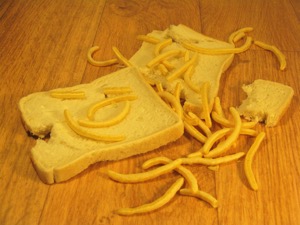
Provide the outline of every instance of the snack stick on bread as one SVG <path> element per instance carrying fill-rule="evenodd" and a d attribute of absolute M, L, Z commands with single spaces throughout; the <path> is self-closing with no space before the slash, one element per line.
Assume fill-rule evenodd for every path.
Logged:
<path fill-rule="evenodd" d="M 245 85 L 241 88 L 247 93 L 247 97 L 237 109 L 240 115 L 244 117 L 249 120 L 254 121 L 264 122 L 267 127 L 271 127 L 276 126 L 281 118 L 289 107 L 291 101 L 294 94 L 294 90 L 289 86 L 279 83 L 267 80 L 257 79 L 251 84 Z"/>
<path fill-rule="evenodd" d="M 171 38 L 173 42 L 161 50 L 162 53 L 178 49 L 184 52 L 188 51 L 191 58 L 194 54 L 198 55 L 196 62 L 194 64 L 193 73 L 190 77 L 192 84 L 200 89 L 201 85 L 206 82 L 210 82 L 210 87 L 208 96 L 210 110 L 214 99 L 217 96 L 219 88 L 219 83 L 221 75 L 230 65 L 234 57 L 234 54 L 214 55 L 200 54 L 186 49 L 180 44 L 183 42 L 190 42 L 197 46 L 214 49 L 234 48 L 234 45 L 232 44 L 214 39 L 197 32 L 186 26 L 180 24 L 176 26 L 172 25 L 167 29 L 163 31 L 154 31 L 148 34 L 149 37 L 155 38 L 161 42 Z M 161 83 L 166 90 L 172 93 L 179 82 L 183 88 L 182 93 L 182 99 L 185 99 L 184 108 L 185 110 L 193 112 L 200 115 L 202 111 L 202 104 L 201 95 L 194 90 L 184 81 L 183 76 L 173 80 L 168 80 L 166 75 L 161 73 L 158 68 L 147 68 L 146 64 L 155 57 L 155 50 L 156 44 L 144 42 L 141 47 L 129 61 L 138 68 L 139 68 L 145 77 L 158 83 Z M 182 66 L 185 63 L 184 54 L 180 57 L 174 57 L 167 60 L 176 67 L 170 72 L 171 73 Z"/>
<path fill-rule="evenodd" d="M 132 66 L 102 77 L 88 84 L 84 84 L 55 90 L 64 92 L 81 91 L 85 92 L 86 99 L 59 99 L 51 97 L 50 92 L 42 92 L 34 93 L 22 98 L 19 103 L 19 108 L 21 112 L 24 123 L 29 132 L 42 138 L 50 132 L 50 139 L 46 141 L 42 139 L 38 139 L 31 152 L 32 161 L 41 180 L 48 184 L 65 181 L 78 174 L 92 164 L 100 161 L 113 160 L 118 160 L 138 154 L 148 152 L 175 140 L 182 136 L 184 129 L 182 121 L 177 115 L 155 92 L 145 81 L 137 69 Z M 98 135 L 124 135 L 125 139 L 121 141 L 113 142 L 96 141 L 91 139 L 85 138 L 75 133 L 67 124 L 64 115 L 64 110 L 69 110 L 74 120 L 86 119 L 88 110 L 90 106 L 106 98 L 102 90 L 117 87 L 127 87 L 131 89 L 133 94 L 138 98 L 130 101 L 130 110 L 126 117 L 117 124 L 108 127 L 94 128 L 83 127 L 81 128 Z M 126 102 L 118 102 L 113 104 L 106 106 L 97 111 L 95 115 L 95 121 L 105 121 L 119 114 L 123 109 Z"/>

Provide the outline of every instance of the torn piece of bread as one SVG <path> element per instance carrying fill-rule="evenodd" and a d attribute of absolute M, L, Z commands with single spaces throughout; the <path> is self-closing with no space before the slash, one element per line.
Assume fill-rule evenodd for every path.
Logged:
<path fill-rule="evenodd" d="M 113 160 L 117 160 L 153 150 L 170 142 L 174 141 L 183 135 L 184 130 L 182 120 L 178 116 L 155 92 L 144 80 L 136 68 L 130 67 L 102 77 L 88 84 L 83 84 L 72 87 L 59 89 L 48 92 L 44 92 L 34 93 L 22 98 L 19 103 L 19 107 L 26 127 L 32 134 L 42 137 L 49 133 L 51 135 L 49 140 L 38 139 L 31 152 L 32 161 L 42 181 L 49 184 L 64 181 L 78 174 L 92 164 L 100 161 Z M 89 132 L 95 135 L 104 135 L 113 136 L 120 135 L 124 136 L 124 140 L 116 141 L 98 141 L 81 136 L 72 130 L 66 122 L 64 111 L 68 110 L 76 122 L 80 119 L 87 120 L 88 109 L 97 102 L 100 102 L 107 98 L 103 91 L 106 88 L 116 88 L 131 89 L 130 95 L 134 95 L 138 98 L 129 101 L 130 107 L 129 112 L 123 120 L 112 126 L 96 128 L 81 127 L 85 132 Z M 108 120 L 118 115 L 124 109 L 125 101 L 121 102 L 116 102 L 101 108 L 95 112 L 95 121 L 103 121 Z M 85 99 L 59 99 L 50 96 L 54 92 L 85 92 Z M 109 94 L 109 97 L 111 97 L 119 94 Z"/>
<path fill-rule="evenodd" d="M 280 83 L 259 79 L 251 83 L 253 84 L 245 85 L 241 88 L 247 93 L 247 97 L 237 109 L 241 116 L 244 116 L 247 120 L 263 122 L 265 123 L 267 127 L 271 127 L 276 126 L 281 118 L 289 107 L 291 101 L 294 94 L 294 90 L 289 86 Z"/>
<path fill-rule="evenodd" d="M 184 25 L 181 24 L 176 26 L 172 25 L 167 29 L 163 31 L 154 31 L 146 35 L 154 38 L 161 42 L 168 39 L 172 39 L 172 43 L 163 48 L 160 53 L 162 54 L 174 50 L 181 50 L 184 54 L 174 57 L 170 57 L 166 60 L 175 68 L 169 68 L 168 74 L 163 74 L 158 66 L 150 67 L 146 65 L 156 56 L 155 53 L 156 44 L 150 43 L 144 41 L 141 47 L 133 56 L 130 60 L 132 64 L 139 68 L 143 75 L 148 79 L 154 83 L 161 83 L 166 90 L 173 93 L 178 82 L 183 88 L 181 93 L 181 97 L 184 101 L 184 109 L 187 111 L 191 111 L 201 116 L 202 108 L 202 104 L 201 95 L 199 94 L 201 87 L 204 83 L 209 82 L 210 86 L 208 95 L 209 101 L 209 106 L 211 109 L 214 98 L 218 95 L 220 77 L 222 74 L 230 65 L 234 57 L 234 54 L 213 55 L 203 54 L 188 50 L 182 46 L 181 42 L 189 42 L 196 46 L 211 49 L 223 49 L 232 48 L 236 47 L 232 44 L 214 39 L 197 32 Z M 197 56 L 191 73 L 189 77 L 192 88 L 186 81 L 182 75 L 174 79 L 168 79 L 168 76 L 174 73 L 185 64 L 188 60 L 192 59 L 195 54 Z M 188 59 L 185 57 L 188 55 Z"/>

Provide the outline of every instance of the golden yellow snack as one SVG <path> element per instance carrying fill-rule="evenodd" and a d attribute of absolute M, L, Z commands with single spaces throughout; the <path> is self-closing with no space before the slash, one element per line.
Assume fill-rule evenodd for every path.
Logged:
<path fill-rule="evenodd" d="M 201 91 L 202 107 L 203 108 L 202 113 L 202 117 L 203 117 L 208 128 L 210 128 L 212 125 L 211 117 L 210 116 L 209 101 L 208 96 L 210 83 L 209 82 L 205 82 L 202 86 L 200 90 L 202 90 Z"/>
<path fill-rule="evenodd" d="M 119 123 L 123 120 L 125 119 L 125 118 L 128 114 L 130 110 L 130 102 L 128 101 L 126 101 L 123 109 L 119 114 L 112 118 L 108 120 L 104 121 L 100 121 L 82 120 L 78 120 L 78 124 L 82 126 L 87 127 L 94 128 L 107 127 L 115 125 Z"/>
<path fill-rule="evenodd" d="M 181 54 L 182 52 L 182 51 L 177 49 L 175 50 L 171 50 L 160 54 L 154 58 L 149 62 L 148 61 L 147 67 L 151 68 L 152 67 L 166 59 L 170 57 L 177 56 Z"/>
<path fill-rule="evenodd" d="M 214 101 L 213 110 L 220 116 L 224 118 L 226 118 L 222 107 L 221 104 L 220 99 L 219 97 L 215 97 Z"/>
<path fill-rule="evenodd" d="M 87 59 L 89 63 L 95 66 L 109 66 L 117 63 L 118 61 L 117 59 L 113 59 L 101 61 L 94 60 L 92 56 L 94 52 L 96 52 L 101 47 L 97 46 L 94 46 L 92 47 L 88 50 Z"/>
<path fill-rule="evenodd" d="M 85 92 L 81 91 L 72 91 L 68 92 L 62 91 L 63 92 L 59 91 L 51 91 L 50 94 L 50 96 L 54 98 L 65 99 L 82 99 L 86 98 Z"/>
<path fill-rule="evenodd" d="M 218 202 L 216 198 L 215 198 L 211 195 L 206 192 L 199 190 L 195 192 L 189 189 L 188 189 L 185 188 L 180 190 L 180 194 L 188 196 L 190 196 L 198 198 L 207 202 L 214 208 L 217 208 L 218 206 Z"/>
<path fill-rule="evenodd" d="M 107 87 L 103 89 L 103 93 L 106 95 L 113 94 L 127 94 L 132 92 L 132 91 L 130 87 Z"/>
<path fill-rule="evenodd" d="M 247 34 L 244 33 L 253 31 L 253 28 L 251 27 L 245 27 L 243 28 L 242 28 L 234 32 L 230 35 L 228 39 L 229 43 L 233 44 L 242 38 Z"/>
<path fill-rule="evenodd" d="M 205 143 L 207 139 L 207 137 L 205 136 L 198 130 L 196 128 L 185 121 L 184 122 L 184 126 L 186 131 L 193 137 L 202 143 Z"/>
<path fill-rule="evenodd" d="M 200 47 L 187 42 L 181 42 L 182 46 L 189 50 L 197 52 L 202 54 L 213 55 L 232 54 L 240 53 L 245 51 L 249 49 L 250 48 L 252 43 L 252 38 L 248 36 L 245 42 L 241 47 L 235 48 L 214 49 L 209 49 Z"/>
<path fill-rule="evenodd" d="M 123 56 L 117 47 L 113 46 L 112 49 L 116 55 L 119 60 L 126 66 L 128 67 L 133 66 L 130 61 Z"/>
<path fill-rule="evenodd" d="M 109 170 L 108 172 L 108 176 L 112 179 L 119 182 L 126 183 L 134 183 L 141 182 L 155 178 L 163 174 L 168 173 L 172 171 L 179 166 L 182 162 L 182 160 L 181 159 L 177 159 L 167 164 L 159 167 L 150 171 L 143 172 L 139 173 L 129 174 L 122 174 Z"/>
<path fill-rule="evenodd" d="M 78 123 L 73 119 L 69 110 L 65 110 L 64 113 L 65 118 L 68 125 L 75 133 L 83 137 L 94 140 L 99 141 L 110 142 L 114 142 L 121 141 L 125 139 L 125 136 L 123 135 L 117 136 L 105 135 L 101 135 L 95 134 L 86 130 L 82 129 L 82 127 L 78 125 Z"/>
<path fill-rule="evenodd" d="M 212 119 L 216 122 L 224 127 L 233 127 L 235 126 L 233 122 L 230 121 L 224 117 L 220 115 L 215 111 L 214 110 L 211 114 Z M 248 122 L 242 122 L 242 128 L 252 128 L 256 125 L 257 125 L 258 122 L 256 121 L 252 121 Z"/>
<path fill-rule="evenodd" d="M 187 114 L 183 109 L 183 120 L 187 122 L 189 125 L 193 126 L 197 126 L 198 124 L 198 118 L 190 116 L 188 112 Z"/>
<path fill-rule="evenodd" d="M 158 92 L 163 92 L 164 90 L 161 82 L 157 83 L 156 82 L 156 87 Z"/>
<path fill-rule="evenodd" d="M 254 143 L 252 144 L 245 157 L 244 165 L 244 169 L 246 177 L 250 185 L 253 190 L 258 190 L 258 186 L 252 169 L 252 162 L 255 155 L 261 143 L 265 137 L 265 133 L 261 131 L 255 139 Z"/>
<path fill-rule="evenodd" d="M 242 126 L 240 133 L 241 135 L 256 136 L 258 135 L 258 131 L 257 131 L 253 129 L 247 128 L 243 128 Z"/>
<path fill-rule="evenodd" d="M 175 71 L 169 75 L 167 76 L 167 80 L 170 81 L 171 81 L 178 78 L 183 74 L 186 72 L 189 67 L 194 65 L 197 59 L 198 55 L 197 54 L 193 54 L 195 55 L 187 62 Z"/>
<path fill-rule="evenodd" d="M 270 45 L 260 41 L 254 41 L 254 44 L 266 50 L 268 50 L 274 53 L 275 55 L 278 59 L 280 63 L 280 70 L 284 70 L 286 67 L 286 60 L 284 55 L 276 46 Z"/>
<path fill-rule="evenodd" d="M 165 59 L 165 61 L 164 59 L 161 63 L 164 65 L 166 69 L 170 71 L 171 70 L 175 68 L 175 64 L 174 66 L 172 63 Z"/>
<path fill-rule="evenodd" d="M 186 51 L 184 55 L 184 61 L 186 62 L 190 60 L 190 51 Z"/>
<path fill-rule="evenodd" d="M 147 42 L 153 44 L 157 44 L 161 41 L 160 40 L 154 37 L 153 37 L 146 35 L 138 35 L 137 38 L 138 40 Z"/>
<path fill-rule="evenodd" d="M 246 154 L 243 152 L 240 152 L 229 155 L 223 156 L 224 157 L 212 158 L 193 157 L 185 158 L 181 158 L 182 162 L 182 165 L 187 164 L 189 165 L 198 164 L 209 166 L 214 166 L 222 164 L 231 162 L 236 160 L 244 156 Z"/>
<path fill-rule="evenodd" d="M 156 56 L 159 55 L 163 48 L 167 47 L 167 46 L 172 44 L 172 39 L 170 38 L 167 39 L 162 41 L 157 44 L 156 45 L 154 51 L 154 53 Z"/>
<path fill-rule="evenodd" d="M 168 70 L 166 66 L 162 63 L 158 65 L 158 68 L 162 75 L 167 75 L 169 71 Z"/>
<path fill-rule="evenodd" d="M 212 134 L 207 140 L 203 146 L 201 150 L 201 152 L 205 155 L 207 155 L 215 143 L 229 133 L 229 132 L 233 130 L 229 128 L 224 128 L 212 133 Z"/>
<path fill-rule="evenodd" d="M 181 84 L 178 82 L 175 87 L 174 96 L 177 100 L 180 104 L 180 96 L 182 89 Z"/>
<path fill-rule="evenodd" d="M 122 208 L 116 211 L 117 214 L 122 215 L 131 215 L 136 214 L 147 213 L 155 210 L 163 206 L 169 202 L 176 194 L 180 189 L 184 183 L 184 179 L 183 178 L 179 178 L 165 193 L 165 194 L 154 201 L 150 203 L 146 204 L 133 208 Z"/>
<path fill-rule="evenodd" d="M 191 171 L 184 167 L 179 165 L 176 169 L 174 170 L 183 176 L 190 187 L 191 190 L 195 192 L 198 190 L 198 185 L 197 180 L 193 173 Z M 172 160 L 166 157 L 155 157 L 143 163 L 142 167 L 143 169 L 147 169 L 151 167 L 155 166 L 159 164 L 167 164 L 171 162 L 172 162 Z"/>
<path fill-rule="evenodd" d="M 181 119 L 182 117 L 183 119 L 183 112 L 182 107 L 180 103 L 181 102 L 178 102 L 175 96 L 170 93 L 166 91 L 161 91 L 163 92 L 158 92 L 158 95 L 163 99 L 168 102 L 172 105 L 173 108 L 174 106 L 175 111 Z"/>
<path fill-rule="evenodd" d="M 193 73 L 194 69 L 194 65 L 191 65 L 186 71 L 183 76 L 185 83 L 194 91 L 199 94 L 200 94 L 201 90 L 200 91 L 200 87 L 196 86 L 191 80 L 191 77 Z"/>
<path fill-rule="evenodd" d="M 220 155 L 229 149 L 234 142 L 236 141 L 239 136 L 242 126 L 242 122 L 240 116 L 238 112 L 234 107 L 230 107 L 230 112 L 232 115 L 234 120 L 235 126 L 232 132 L 227 138 L 226 140 L 222 142 L 216 147 L 210 151 L 206 154 L 203 156 L 209 158 L 213 158 Z"/>
<path fill-rule="evenodd" d="M 87 116 L 90 120 L 94 120 L 94 115 L 96 112 L 96 111 L 105 106 L 107 106 L 111 104 L 123 101 L 127 101 L 136 100 L 137 98 L 137 96 L 135 95 L 123 95 L 119 96 L 107 98 L 91 106 L 88 110 Z"/>
<path fill-rule="evenodd" d="M 195 124 L 205 133 L 206 137 L 209 137 L 212 133 L 212 132 L 208 126 L 196 115 L 192 112 L 188 112 L 188 115 L 193 119 L 198 122 Z"/>

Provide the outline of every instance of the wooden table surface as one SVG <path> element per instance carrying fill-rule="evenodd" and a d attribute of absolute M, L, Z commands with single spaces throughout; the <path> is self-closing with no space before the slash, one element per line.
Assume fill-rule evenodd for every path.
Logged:
<path fill-rule="evenodd" d="M 0 225 L 21 224 L 31 225 L 40 224 L 145 224 L 203 224 L 218 225 L 241 224 L 270 224 L 295 225 L 300 224 L 300 109 L 300 3 L 296 0 L 274 0 L 270 1 L 252 0 L 123 0 L 67 0 L 61 1 L 39 0 L 0 0 L 0 142 Z M 224 108 L 239 105 L 245 96 L 241 89 L 242 84 L 249 83 L 259 78 L 280 82 L 291 86 L 295 92 L 291 105 L 277 127 L 269 128 L 259 125 L 257 129 L 266 132 L 266 138 L 254 159 L 253 169 L 259 185 L 259 191 L 252 191 L 247 183 L 243 170 L 242 161 L 221 166 L 217 172 L 200 166 L 189 167 L 197 178 L 201 189 L 210 193 L 218 199 L 219 207 L 215 209 L 205 202 L 192 198 L 178 195 L 168 204 L 159 210 L 148 214 L 125 217 L 114 214 L 114 210 L 123 207 L 136 206 L 153 200 L 162 194 L 166 189 L 179 176 L 174 173 L 140 184 L 123 184 L 114 182 L 107 177 L 105 172 L 109 169 L 125 173 L 141 171 L 140 166 L 146 160 L 155 156 L 168 156 L 174 158 L 195 150 L 200 146 L 190 135 L 185 135 L 176 142 L 146 154 L 115 162 L 107 162 L 97 163 L 69 181 L 53 185 L 46 185 L 39 180 L 30 160 L 30 149 L 35 145 L 35 140 L 27 136 L 21 122 L 17 105 L 20 98 L 33 92 L 42 91 L 89 82 L 99 77 L 118 70 L 118 66 L 100 68 L 87 64 L 87 51 L 91 46 L 100 45 L 100 51 L 94 56 L 110 59 L 113 55 L 112 46 L 117 46 L 126 57 L 130 58 L 142 43 L 135 38 L 139 34 L 146 34 L 155 29 L 162 30 L 173 24 L 184 24 L 209 36 L 226 41 L 230 33 L 242 27 L 250 26 L 255 29 L 251 34 L 254 39 L 275 45 L 282 50 L 287 59 L 287 67 L 285 71 L 280 71 L 277 59 L 270 52 L 254 47 L 244 53 L 236 55 L 231 66 L 222 76 L 219 94 Z M 249 147 L 254 140 L 250 138 L 241 139 L 236 146 L 242 150 Z"/>

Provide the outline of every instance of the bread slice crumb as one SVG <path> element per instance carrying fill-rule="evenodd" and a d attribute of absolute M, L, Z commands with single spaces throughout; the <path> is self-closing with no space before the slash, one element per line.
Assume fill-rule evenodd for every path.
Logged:
<path fill-rule="evenodd" d="M 288 108 L 291 102 L 292 98 L 294 94 L 294 90 L 289 86 L 279 83 L 267 80 L 257 79 L 251 84 L 247 85 L 243 85 L 242 89 L 247 93 L 247 97 L 237 109 L 241 116 L 248 120 L 253 121 L 264 122 L 267 127 L 272 127 L 276 126 Z"/>

